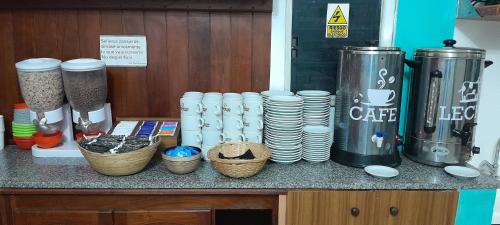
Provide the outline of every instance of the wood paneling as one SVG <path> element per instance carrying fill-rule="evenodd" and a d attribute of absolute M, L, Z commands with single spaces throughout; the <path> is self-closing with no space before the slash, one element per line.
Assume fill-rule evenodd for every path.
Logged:
<path fill-rule="evenodd" d="M 231 18 L 229 14 L 218 13 L 220 14 L 214 14 L 211 16 L 210 49 L 211 55 L 210 66 L 211 74 L 211 78 L 213 82 L 211 82 L 211 89 L 216 91 L 223 92 L 230 92 L 231 70 L 231 35 L 227 35 L 231 33 Z"/>
<path fill-rule="evenodd" d="M 13 104 L 22 101 L 17 82 L 17 76 L 14 65 L 17 61 L 34 57 L 52 57 L 66 60 L 82 57 L 99 58 L 99 35 L 146 35 L 148 43 L 148 66 L 144 68 L 108 68 L 108 100 L 112 103 L 113 117 L 179 117 L 179 99 L 183 92 L 192 90 L 229 92 L 260 91 L 268 89 L 269 85 L 271 13 L 265 12 L 253 12 L 202 10 L 204 6 L 198 5 L 197 10 L 188 11 L 174 10 L 130 10 L 64 9 L 12 9 L 0 10 L 0 93 L 2 97 L 0 104 L 0 113 L 6 116 L 7 135 L 11 134 L 10 125 L 12 118 Z M 236 1 L 243 7 L 249 7 L 256 2 L 264 1 Z M 224 1 L 210 1 L 222 8 Z"/>
<path fill-rule="evenodd" d="M 132 196 L 128 195 L 17 195 L 12 198 L 12 208 L 33 208 L 70 210 L 114 208 L 118 209 L 122 208 L 130 210 L 141 210 L 145 209 L 152 210 L 169 210 L 193 208 L 218 208 L 222 209 L 226 208 L 233 209 L 277 209 L 278 205 L 278 197 L 269 195 L 264 196 L 252 195 L 254 196 L 244 195 L 136 195 Z"/>
<path fill-rule="evenodd" d="M 0 225 L 8 225 L 12 224 L 11 220 L 10 219 L 10 205 L 9 198 L 8 196 L 0 195 Z"/>
<path fill-rule="evenodd" d="M 0 194 L 11 195 L 84 195 L 129 195 L 127 196 L 142 195 L 156 196 L 161 195 L 213 195 L 211 196 L 220 195 L 243 195 L 250 196 L 257 195 L 261 196 L 268 195 L 282 195 L 288 192 L 284 189 L 149 189 L 145 190 L 139 189 L 29 189 L 7 188 L 0 189 Z M 119 121 L 125 120 L 130 118 L 118 118 Z M 152 118 L 152 120 L 156 120 L 158 118 Z M 140 120 L 145 118 L 137 118 Z"/>
<path fill-rule="evenodd" d="M 207 225 L 211 224 L 211 212 L 209 209 L 205 210 L 200 209 L 198 210 L 162 210 L 150 211 L 146 210 L 132 211 L 114 211 L 114 225 Z"/>
<path fill-rule="evenodd" d="M 252 53 L 251 49 L 252 45 L 252 20 L 253 18 L 251 14 L 233 14 L 231 17 L 231 78 L 231 91 L 236 92 L 241 92 L 250 91 L 252 82 L 251 75 L 252 69 L 251 67 Z"/>
<path fill-rule="evenodd" d="M 10 206 L 14 212 L 36 212 L 37 217 L 45 221 L 55 217 L 46 216 L 47 212 L 63 213 L 86 212 L 91 212 L 88 216 L 75 215 L 74 217 L 84 217 L 95 218 L 91 213 L 110 211 L 114 212 L 114 220 L 118 224 L 169 224 L 167 219 L 188 224 L 210 224 L 212 217 L 211 210 L 226 209 L 252 211 L 250 210 L 266 211 L 272 214 L 266 218 L 272 218 L 272 224 L 277 225 L 278 195 L 270 195 L 264 190 L 261 196 L 256 192 L 252 194 L 229 194 L 235 190 L 214 194 L 209 194 L 213 191 L 205 190 L 192 192 L 195 194 L 163 194 L 142 190 L 134 190 L 134 192 L 115 190 L 123 194 L 113 194 L 114 191 L 106 190 L 95 190 L 95 194 L 84 194 L 90 191 L 77 192 L 73 190 L 55 191 L 45 190 L 46 194 L 35 194 L 41 191 L 39 190 L 29 194 L 11 195 Z M 179 190 L 162 190 L 161 193 L 169 192 L 174 193 Z M 190 221 L 199 221 L 196 223 L 187 223 Z M 60 223 L 64 225 L 73 223 Z M 90 222 L 87 224 L 96 224 Z"/>
<path fill-rule="evenodd" d="M 430 224 L 453 225 L 455 216 L 458 198 L 458 192 L 446 191 L 448 192 L 412 191 L 304 191 L 302 192 L 289 192 L 287 199 L 287 215 L 286 224 L 293 225 L 308 225 L 312 224 L 333 225 L 364 225 L 373 224 L 396 225 L 415 225 Z M 392 206 L 398 210 L 397 215 L 391 215 L 390 210 Z M 351 210 L 355 208 L 360 212 L 357 216 L 352 215 Z"/>
<path fill-rule="evenodd" d="M 12 15 L 10 11 L 0 11 L 0 55 L 0 115 L 4 115 L 6 141 L 12 132 L 10 121 L 12 121 L 14 104 L 22 100 L 22 98 L 19 90 L 15 67 L 14 65 L 16 61 L 15 48 L 15 44 L 13 36 L 14 28 Z"/>
<path fill-rule="evenodd" d="M 188 12 L 168 12 L 166 17 L 167 23 L 167 58 L 168 72 L 170 79 L 166 98 L 167 96 L 170 100 L 170 104 L 168 105 L 169 115 L 174 116 L 178 115 L 179 111 L 179 100 L 184 92 L 188 91 L 190 85 L 190 81 L 188 77 Z"/>
<path fill-rule="evenodd" d="M 28 210 L 19 209 L 14 211 L 14 225 L 62 225 L 60 224 L 69 225 L 109 225 L 113 224 L 113 218 L 112 211 L 81 210 L 76 211 L 66 210 L 32 210 L 28 209 Z"/>
<path fill-rule="evenodd" d="M 205 11 L 208 9 L 214 11 L 227 11 L 236 12 L 240 11 L 261 12 L 271 12 L 273 1 L 269 0 L 200 0 L 123 0 L 84 0 L 86 1 L 78 0 L 3 0 L 0 5 L 0 9 L 9 9 L 13 8 L 20 9 L 100 9 L 149 9 L 162 10 L 166 9 L 171 10 L 190 10 Z"/>

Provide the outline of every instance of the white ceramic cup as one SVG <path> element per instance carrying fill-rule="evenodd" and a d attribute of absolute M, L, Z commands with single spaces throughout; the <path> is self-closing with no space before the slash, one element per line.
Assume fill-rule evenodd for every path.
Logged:
<path fill-rule="evenodd" d="M 205 98 L 209 99 L 208 98 L 212 99 L 213 98 L 217 98 L 221 99 L 223 98 L 223 94 L 218 92 L 209 92 L 205 93 L 203 97 L 205 100 Z"/>
<path fill-rule="evenodd" d="M 237 93 L 224 93 L 223 96 L 224 99 L 241 99 L 244 97 L 241 94 Z"/>
<path fill-rule="evenodd" d="M 241 99 L 224 99 L 223 102 L 223 115 L 225 116 L 229 116 L 242 115 L 243 113 L 243 104 Z"/>
<path fill-rule="evenodd" d="M 193 91 L 188 91 L 190 92 L 185 92 L 183 95 L 183 97 L 188 97 L 201 98 L 205 95 L 201 92 Z"/>
<path fill-rule="evenodd" d="M 197 131 L 191 131 L 183 130 L 181 131 L 182 141 L 182 145 L 192 146 L 199 147 L 200 149 L 202 142 L 202 136 L 201 132 Z"/>
<path fill-rule="evenodd" d="M 243 120 L 241 116 L 224 116 L 223 119 L 223 130 L 226 131 L 242 131 L 243 127 L 244 127 Z"/>
<path fill-rule="evenodd" d="M 254 132 L 256 131 L 245 131 L 243 132 L 245 139 L 245 141 L 253 143 L 262 143 L 262 139 L 263 135 L 262 136 L 262 131 Z"/>
<path fill-rule="evenodd" d="M 202 103 L 203 107 L 203 115 L 217 116 L 222 114 L 222 99 L 203 99 Z"/>
<path fill-rule="evenodd" d="M 255 92 L 244 92 L 240 95 L 242 95 L 244 99 L 247 98 L 258 98 L 260 97 L 261 99 L 261 95 L 259 93 Z"/>
<path fill-rule="evenodd" d="M 4 116 L 2 115 L 0 115 L 0 131 L 4 131 L 3 132 L 5 131 L 5 127 Z"/>
<path fill-rule="evenodd" d="M 244 131 L 262 131 L 263 127 L 263 117 L 261 116 L 253 116 L 251 117 L 244 117 L 243 120 L 244 127 Z"/>
<path fill-rule="evenodd" d="M 228 131 L 230 132 L 224 132 L 220 134 L 220 139 L 219 141 L 223 142 L 221 143 L 238 142 L 243 142 L 245 139 L 245 137 L 242 132 L 232 131 Z"/>
<path fill-rule="evenodd" d="M 201 99 L 193 98 L 184 98 L 184 97 L 180 99 L 181 115 L 187 115 L 185 116 L 192 115 L 198 115 L 202 113 L 203 111 L 203 106 L 201 102 Z"/>
<path fill-rule="evenodd" d="M 202 141 L 203 139 L 202 145 L 207 146 L 214 146 L 219 144 L 222 143 L 220 137 L 220 136 L 222 133 L 221 131 L 215 130 L 203 130 L 202 133 Z"/>
<path fill-rule="evenodd" d="M 248 99 L 243 102 L 244 114 L 245 115 L 263 115 L 264 112 L 263 107 L 263 102 L 261 98 L 260 100 L 254 99 Z"/>
<path fill-rule="evenodd" d="M 201 130 L 202 126 L 204 125 L 204 120 L 200 115 L 188 116 L 181 115 L 181 129 L 187 131 L 197 131 Z"/>
<path fill-rule="evenodd" d="M 223 120 L 221 116 L 206 115 L 204 114 L 202 118 L 204 123 L 202 129 L 205 130 L 222 130 L 223 128 Z"/>

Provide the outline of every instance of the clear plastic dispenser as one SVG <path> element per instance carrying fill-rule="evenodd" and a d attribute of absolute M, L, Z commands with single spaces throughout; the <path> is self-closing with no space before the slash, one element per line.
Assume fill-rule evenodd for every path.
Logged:
<path fill-rule="evenodd" d="M 66 61 L 61 64 L 64 86 L 66 92 L 66 96 L 73 110 L 73 122 L 77 124 L 77 128 L 84 132 L 86 134 L 94 134 L 102 130 L 103 123 L 106 118 L 106 112 L 104 107 L 106 102 L 107 94 L 107 84 L 106 67 L 104 62 L 100 60 L 88 58 L 80 58 L 82 59 L 77 59 Z"/>
<path fill-rule="evenodd" d="M 32 112 L 33 121 L 36 125 L 38 131 L 48 135 L 56 133 L 62 129 L 63 114 L 62 105 L 63 107 L 65 93 L 64 92 L 63 83 L 60 66 L 61 62 L 60 60 L 49 58 L 33 58 L 18 62 L 15 66 L 17 70 L 19 83 L 22 95 L 24 100 Z"/>

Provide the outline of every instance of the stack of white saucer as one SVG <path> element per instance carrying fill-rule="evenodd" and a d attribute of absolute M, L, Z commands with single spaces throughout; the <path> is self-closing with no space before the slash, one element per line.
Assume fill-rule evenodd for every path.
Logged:
<path fill-rule="evenodd" d="M 267 106 L 265 110 L 264 119 L 266 126 L 264 133 L 265 139 L 265 143 L 272 151 L 271 160 L 280 163 L 292 163 L 301 160 L 302 154 L 302 129 L 303 123 L 302 114 L 303 102 L 302 98 L 295 96 L 271 96 L 268 100 Z"/>
<path fill-rule="evenodd" d="M 261 93 L 263 100 L 263 106 L 264 114 L 265 114 L 267 110 L 266 109 L 269 102 L 269 98 L 273 96 L 293 96 L 294 94 L 293 92 L 287 91 L 272 90 L 262 91 Z M 264 128 L 263 130 L 265 134 L 266 127 L 266 123 L 264 123 Z M 264 134 L 263 141 L 264 143 L 265 141 L 265 136 Z"/>
<path fill-rule="evenodd" d="M 303 147 L 303 151 L 302 158 L 308 161 L 313 162 L 320 162 L 327 161 L 330 157 L 330 131 L 329 127 L 325 126 L 315 126 L 307 125 L 309 126 L 304 126 L 303 131 L 303 141 L 302 143 Z"/>
<path fill-rule="evenodd" d="M 304 118 L 304 125 L 318 125 L 327 126 L 329 125 L 330 103 L 330 93 L 326 91 L 312 90 L 304 90 L 296 93 L 304 99 L 304 110 L 303 114 Z"/>

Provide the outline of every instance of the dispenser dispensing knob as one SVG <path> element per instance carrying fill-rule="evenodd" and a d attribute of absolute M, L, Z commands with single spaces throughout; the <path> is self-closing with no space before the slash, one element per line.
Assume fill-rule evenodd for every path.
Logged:
<path fill-rule="evenodd" d="M 446 39 L 448 40 L 444 40 L 443 42 L 446 48 L 447 47 L 452 47 L 452 49 L 457 42 L 455 40 L 451 39 Z"/>
<path fill-rule="evenodd" d="M 472 148 L 472 153 L 475 154 L 479 154 L 480 152 L 480 148 L 475 146 L 473 147 Z"/>
<path fill-rule="evenodd" d="M 376 132 L 376 134 L 374 134 L 371 138 L 372 142 L 375 143 L 376 143 L 377 148 L 381 148 L 383 144 L 384 134 L 385 133 L 378 131 L 380 132 Z"/>

